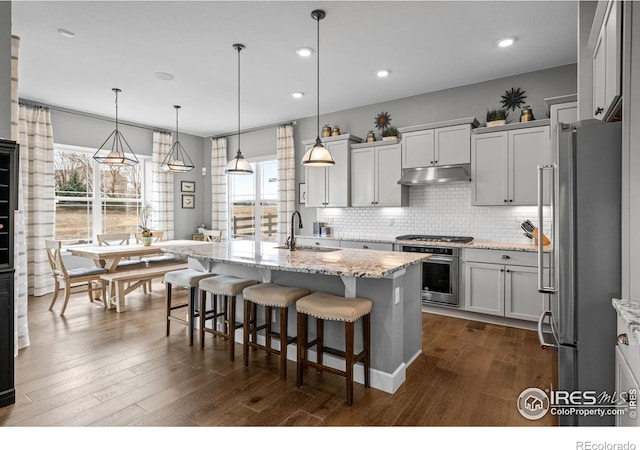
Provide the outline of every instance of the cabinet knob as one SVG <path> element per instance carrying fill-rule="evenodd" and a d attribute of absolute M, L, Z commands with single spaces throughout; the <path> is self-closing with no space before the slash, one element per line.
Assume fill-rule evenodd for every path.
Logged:
<path fill-rule="evenodd" d="M 434 163 L 433 159 L 431 162 L 430 160 L 430 164 L 434 164 Z"/>
<path fill-rule="evenodd" d="M 617 344 L 620 345 L 629 345 L 627 333 L 622 333 L 617 336 Z"/>
<path fill-rule="evenodd" d="M 500 272 L 504 272 L 504 269 L 500 269 Z"/>
<path fill-rule="evenodd" d="M 507 268 L 506 273 L 510 273 L 510 270 L 508 269 Z"/>
<path fill-rule="evenodd" d="M 510 259 L 510 256 L 505 254 L 504 254 L 500 256 L 502 257 L 500 258 L 505 259 Z"/>
<path fill-rule="evenodd" d="M 436 160 L 435 163 L 436 164 L 439 162 Z"/>
<path fill-rule="evenodd" d="M 513 202 L 513 199 L 509 199 L 509 202 Z"/>
<path fill-rule="evenodd" d="M 509 201 L 506 199 L 503 200 L 505 204 L 506 203 Z"/>
<path fill-rule="evenodd" d="M 321 244 L 319 242 L 315 242 L 315 245 L 319 246 Z"/>
<path fill-rule="evenodd" d="M 366 245 L 363 245 L 363 249 L 368 249 L 370 248 Z"/>
<path fill-rule="evenodd" d="M 603 112 L 604 111 L 602 107 L 597 107 L 595 111 L 594 110 L 594 115 L 597 115 Z"/>

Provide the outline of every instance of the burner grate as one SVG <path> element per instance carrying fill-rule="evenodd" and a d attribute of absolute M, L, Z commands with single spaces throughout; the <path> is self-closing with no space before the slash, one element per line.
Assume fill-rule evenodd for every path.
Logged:
<path fill-rule="evenodd" d="M 473 241 L 473 237 L 459 236 L 453 236 L 431 235 L 415 235 L 404 235 L 396 237 L 396 240 L 424 241 L 437 241 L 444 242 L 463 243 L 467 243 Z"/>

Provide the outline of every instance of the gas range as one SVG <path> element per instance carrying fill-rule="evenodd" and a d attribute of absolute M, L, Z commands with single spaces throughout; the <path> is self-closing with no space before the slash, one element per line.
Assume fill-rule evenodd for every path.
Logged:
<path fill-rule="evenodd" d="M 437 242 L 456 243 L 467 243 L 473 241 L 473 237 L 457 236 L 428 235 L 422 235 L 410 234 L 396 237 L 396 240 L 421 241 Z"/>

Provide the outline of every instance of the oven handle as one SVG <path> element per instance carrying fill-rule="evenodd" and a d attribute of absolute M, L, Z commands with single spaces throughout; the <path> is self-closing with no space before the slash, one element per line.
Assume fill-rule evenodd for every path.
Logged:
<path fill-rule="evenodd" d="M 453 262 L 453 258 L 447 257 L 437 256 L 433 256 L 424 261 L 424 263 L 434 262 L 439 263 L 444 262 L 449 263 Z"/>

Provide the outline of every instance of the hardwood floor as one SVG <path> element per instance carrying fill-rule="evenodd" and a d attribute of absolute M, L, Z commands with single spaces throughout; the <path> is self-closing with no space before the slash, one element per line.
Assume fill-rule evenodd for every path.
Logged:
<path fill-rule="evenodd" d="M 243 367 L 241 356 L 229 362 L 225 340 L 207 335 L 206 349 L 187 345 L 186 327 L 173 323 L 170 337 L 165 337 L 163 285 L 157 282 L 152 293 L 144 294 L 140 289 L 128 297 L 127 312 L 119 314 L 88 301 L 86 294 L 72 295 L 64 318 L 47 309 L 51 296 L 29 298 L 29 317 L 31 346 L 20 351 L 16 361 L 16 405 L 0 408 L 0 426 L 162 426 L 171 427 L 196 426 L 554 426 L 554 418 L 549 415 L 538 421 L 529 421 L 520 416 L 515 406 L 518 395 L 526 387 L 549 387 L 551 380 L 551 352 L 540 350 L 535 332 L 423 313 L 423 352 L 407 370 L 407 379 L 394 395 L 356 385 L 352 408 L 344 403 L 344 378 L 328 374 L 316 375 L 309 371 L 302 390 L 295 388 L 295 362 L 289 362 L 287 382 L 279 380 L 277 358 L 258 351 L 252 353 L 249 367 Z M 236 355 L 242 355 L 241 344 L 236 344 Z"/>

